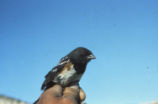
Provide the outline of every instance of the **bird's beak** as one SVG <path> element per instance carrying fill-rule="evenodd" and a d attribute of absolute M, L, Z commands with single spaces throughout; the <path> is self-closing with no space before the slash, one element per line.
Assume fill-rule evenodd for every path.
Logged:
<path fill-rule="evenodd" d="M 96 59 L 96 57 L 92 54 L 87 57 L 89 60 L 94 59 Z"/>

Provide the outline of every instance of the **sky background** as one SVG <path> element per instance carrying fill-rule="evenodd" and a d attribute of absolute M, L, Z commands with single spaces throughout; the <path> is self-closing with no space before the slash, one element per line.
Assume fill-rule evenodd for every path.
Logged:
<path fill-rule="evenodd" d="M 57 64 L 61 57 L 62 57 L 78 46 L 83 46 L 91 50 L 97 58 L 97 59 L 90 62 L 84 75 L 80 82 L 80 84 L 86 93 L 87 97 L 86 102 L 89 104 L 140 104 L 153 101 L 158 100 L 158 5 L 158 0 L 0 0 L 0 94 L 6 95 L 32 103 L 39 97 L 42 92 L 40 88 L 46 74 Z"/>

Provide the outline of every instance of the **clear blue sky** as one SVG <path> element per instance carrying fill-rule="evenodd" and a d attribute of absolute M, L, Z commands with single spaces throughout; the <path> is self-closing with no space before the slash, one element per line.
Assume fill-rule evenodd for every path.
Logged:
<path fill-rule="evenodd" d="M 158 100 L 158 0 L 0 0 L 0 94 L 2 94 L 21 99 L 25 101 L 32 102 L 38 98 L 41 93 L 40 88 L 45 76 L 49 70 L 57 64 L 60 58 L 64 56 L 73 49 L 79 46 L 83 46 L 88 48 L 93 51 L 97 59 L 89 63 L 86 71 L 80 83 L 81 87 L 85 90 L 87 97 L 86 102 L 89 104 L 138 104 L 155 100 Z"/>

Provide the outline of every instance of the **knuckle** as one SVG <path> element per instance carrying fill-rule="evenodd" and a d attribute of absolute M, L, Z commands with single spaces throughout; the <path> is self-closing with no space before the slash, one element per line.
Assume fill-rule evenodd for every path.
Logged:
<path fill-rule="evenodd" d="M 63 104 L 76 104 L 74 100 L 72 99 L 67 98 L 63 98 L 63 100 L 62 98 Z"/>

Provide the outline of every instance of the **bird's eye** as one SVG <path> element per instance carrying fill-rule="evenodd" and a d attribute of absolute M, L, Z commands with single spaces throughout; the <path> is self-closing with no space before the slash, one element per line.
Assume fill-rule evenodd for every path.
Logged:
<path fill-rule="evenodd" d="M 86 54 L 82 53 L 81 52 L 81 56 L 84 56 Z"/>
<path fill-rule="evenodd" d="M 84 55 L 82 56 L 86 55 L 86 52 L 82 52 L 81 55 Z"/>
<path fill-rule="evenodd" d="M 83 56 L 88 56 L 90 54 L 86 52 L 82 52 L 81 55 L 81 56 L 85 57 Z"/>

